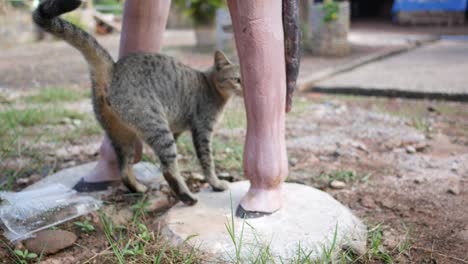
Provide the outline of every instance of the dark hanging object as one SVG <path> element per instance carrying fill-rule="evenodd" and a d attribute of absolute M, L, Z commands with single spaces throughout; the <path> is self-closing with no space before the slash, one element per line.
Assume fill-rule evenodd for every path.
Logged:
<path fill-rule="evenodd" d="M 301 34 L 299 26 L 299 15 L 298 0 L 282 0 L 283 23 L 285 47 L 286 71 L 287 90 L 286 97 L 286 112 L 290 112 L 292 105 L 292 97 L 294 92 L 299 71 L 300 63 L 300 40 Z"/>

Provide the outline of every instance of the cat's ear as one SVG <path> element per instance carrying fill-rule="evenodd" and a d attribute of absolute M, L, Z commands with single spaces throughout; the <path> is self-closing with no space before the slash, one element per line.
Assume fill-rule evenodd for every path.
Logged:
<path fill-rule="evenodd" d="M 214 58 L 215 66 L 217 70 L 221 69 L 226 66 L 231 64 L 231 63 L 227 57 L 226 57 L 224 53 L 218 50 L 217 50 L 214 55 Z"/>

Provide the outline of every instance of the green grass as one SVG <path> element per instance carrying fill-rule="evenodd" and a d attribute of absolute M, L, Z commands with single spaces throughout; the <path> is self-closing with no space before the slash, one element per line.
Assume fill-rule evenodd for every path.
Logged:
<path fill-rule="evenodd" d="M 407 252 L 411 249 L 410 232 L 406 226 L 403 226 L 406 233 L 404 239 L 400 240 L 395 248 L 388 249 L 384 247 L 384 239 L 382 226 L 379 224 L 369 229 L 367 233 L 367 247 L 364 255 L 358 255 L 349 248 L 347 249 L 339 248 L 338 233 L 338 224 L 335 228 L 328 246 L 322 246 L 320 249 L 321 254 L 318 258 L 313 256 L 315 250 L 304 248 L 299 241 L 294 255 L 292 259 L 288 259 L 276 258 L 270 250 L 270 244 L 260 241 L 257 236 L 254 227 L 249 224 L 247 219 L 243 221 L 240 229 L 236 229 L 236 222 L 234 214 L 234 206 L 231 198 L 231 216 L 224 225 L 234 247 L 234 251 L 230 263 L 250 263 L 254 264 L 261 263 L 271 263 L 314 264 L 332 264 L 336 263 L 345 264 L 355 263 L 359 264 L 364 263 L 384 263 L 386 264 L 395 263 L 395 258 Z M 245 237 L 249 237 L 255 240 L 251 243 L 245 242 Z M 250 228 L 250 234 L 246 235 L 246 228 Z"/>
<path fill-rule="evenodd" d="M 233 101 L 226 108 L 224 112 L 224 114 L 220 127 L 223 127 L 231 129 L 240 128 L 245 128 L 247 123 L 246 119 L 246 115 L 244 106 L 241 102 L 237 100 Z"/>
<path fill-rule="evenodd" d="M 305 113 L 306 113 L 310 106 L 316 102 L 302 98 L 294 97 L 293 100 L 292 106 L 292 110 L 288 115 L 296 116 L 300 116 Z"/>
<path fill-rule="evenodd" d="M 333 181 L 341 181 L 347 183 L 358 183 L 367 182 L 369 179 L 371 175 L 366 173 L 359 173 L 355 171 L 351 170 L 335 170 L 337 171 L 322 172 L 319 176 L 317 180 L 321 183 L 324 184 L 328 184 L 332 182 Z"/>
<path fill-rule="evenodd" d="M 59 102 L 68 102 L 78 100 L 87 96 L 85 91 L 82 92 L 57 88 L 49 88 L 41 90 L 35 94 L 18 98 L 13 101 L 6 104 L 2 104 L 0 109 L 0 167 L 2 184 L 0 188 L 7 191 L 13 187 L 16 179 L 36 173 L 43 173 L 44 167 L 56 166 L 46 163 L 47 155 L 44 155 L 44 145 L 41 146 L 42 149 L 36 148 L 37 144 L 46 144 L 80 139 L 84 136 L 98 134 L 101 130 L 92 116 L 65 109 Z M 62 123 L 65 120 L 81 120 L 81 125 L 72 127 L 64 127 Z"/>
<path fill-rule="evenodd" d="M 6 111 L 0 112 L 0 126 L 5 126 L 8 128 L 13 129 L 21 126 L 24 127 L 30 127 L 39 125 L 52 124 L 58 124 L 66 118 L 73 119 L 77 119 L 81 120 L 84 119 L 85 115 L 78 112 L 68 110 L 61 108 L 50 108 L 32 107 L 34 108 L 16 109 L 11 109 Z"/>
<path fill-rule="evenodd" d="M 212 146 L 213 150 L 213 155 L 215 160 L 215 164 L 218 170 L 238 170 L 238 171 L 242 170 L 243 152 L 244 147 L 242 142 L 238 139 L 232 138 L 226 139 L 222 139 L 218 138 L 214 138 Z"/>
<path fill-rule="evenodd" d="M 77 91 L 79 90 L 60 88 L 45 88 L 40 90 L 35 94 L 24 97 L 24 102 L 29 103 L 56 103 L 71 102 L 75 101 L 89 97 L 89 91 L 87 90 Z"/>
<path fill-rule="evenodd" d="M 148 227 L 149 220 L 145 218 L 146 213 L 137 215 L 127 226 L 115 227 L 110 218 L 102 212 L 99 212 L 100 220 L 103 227 L 103 231 L 112 251 L 112 255 L 103 255 L 95 261 L 106 263 L 136 263 L 184 263 L 188 264 L 195 263 L 201 263 L 199 254 L 196 248 L 190 248 L 176 247 L 169 245 L 169 242 Z M 135 214 L 141 209 L 141 205 L 137 205 L 134 211 Z"/>
<path fill-rule="evenodd" d="M 74 222 L 74 225 L 78 227 L 82 232 L 89 233 L 95 231 L 95 228 L 93 224 L 86 220 L 87 221 L 80 222 L 82 221 L 78 221 Z"/>

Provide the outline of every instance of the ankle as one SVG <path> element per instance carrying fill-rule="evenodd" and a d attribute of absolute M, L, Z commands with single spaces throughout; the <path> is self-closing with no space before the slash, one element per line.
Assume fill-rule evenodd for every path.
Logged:
<path fill-rule="evenodd" d="M 86 182 L 91 182 L 112 181 L 117 181 L 121 180 L 119 168 L 118 163 L 115 161 L 111 161 L 101 158 L 97 163 L 96 167 L 91 172 L 87 174 L 83 177 Z"/>

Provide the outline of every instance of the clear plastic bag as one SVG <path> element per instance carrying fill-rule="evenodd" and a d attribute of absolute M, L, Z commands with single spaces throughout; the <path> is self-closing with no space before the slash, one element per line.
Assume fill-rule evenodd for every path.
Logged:
<path fill-rule="evenodd" d="M 3 225 L 5 231 L 4 235 L 12 242 L 19 241 L 28 238 L 34 233 L 47 228 L 51 227 L 96 210 L 99 208 L 102 202 L 90 196 L 81 196 L 75 191 L 61 184 L 55 184 L 43 188 L 29 191 L 17 192 L 0 192 L 0 198 L 2 201 L 0 208 L 0 219 Z"/>

